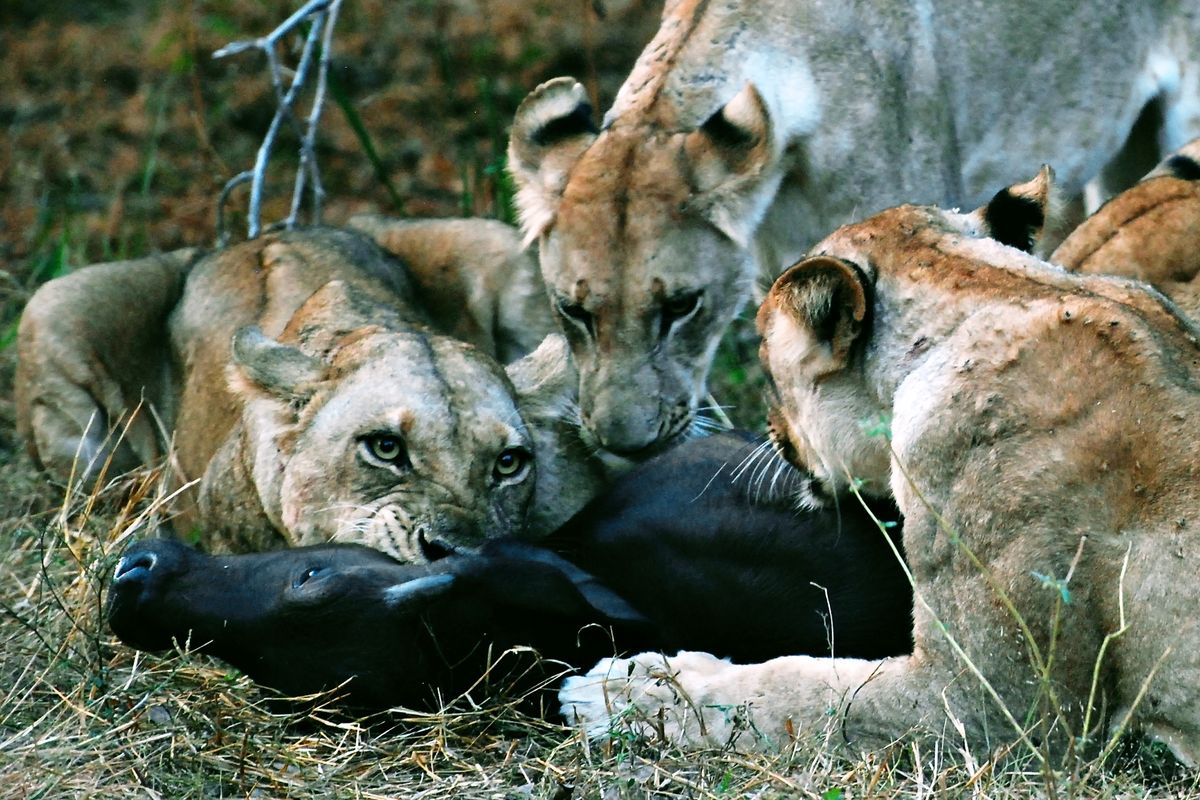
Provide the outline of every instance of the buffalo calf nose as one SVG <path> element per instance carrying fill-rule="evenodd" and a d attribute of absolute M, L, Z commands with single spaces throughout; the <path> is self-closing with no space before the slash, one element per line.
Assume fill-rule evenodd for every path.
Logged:
<path fill-rule="evenodd" d="M 113 583 L 117 585 L 122 585 L 135 582 L 144 581 L 150 574 L 158 562 L 158 556 L 151 552 L 144 552 L 122 557 L 118 563 L 114 572 Z"/>

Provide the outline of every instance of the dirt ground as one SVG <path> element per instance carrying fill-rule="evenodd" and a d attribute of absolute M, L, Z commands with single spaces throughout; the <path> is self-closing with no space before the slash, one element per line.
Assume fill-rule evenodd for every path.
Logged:
<path fill-rule="evenodd" d="M 479 707 L 462 700 L 446 713 L 354 721 L 321 711 L 302 719 L 264 703 L 264 694 L 244 677 L 201 655 L 137 655 L 115 642 L 102 623 L 103 587 L 120 548 L 142 531 L 160 493 L 154 472 L 137 473 L 97 497 L 50 484 L 34 472 L 14 435 L 11 383 L 17 318 L 26 299 L 42 282 L 88 263 L 215 241 L 215 199 L 226 181 L 249 166 L 275 107 L 263 59 L 253 52 L 217 61 L 210 54 L 230 41 L 264 35 L 300 4 L 289 0 L 107 0 L 3 0 L 0 4 L 0 471 L 0 798 L 118 797 L 613 798 L 648 796 L 806 798 L 1051 795 L 1198 797 L 1197 778 L 1158 768 L 1155 754 L 1139 753 L 1131 772 L 1080 762 L 1050 771 L 1020 757 L 999 762 L 946 741 L 946 753 L 903 746 L 871 760 L 844 760 L 819 736 L 773 757 L 668 751 L 618 736 L 605 744 L 589 743 L 564 728 L 521 715 L 502 704 Z M 326 108 L 317 149 L 328 197 L 325 220 L 334 223 L 362 210 L 413 216 L 510 216 L 501 169 L 508 123 L 519 100 L 540 81 L 565 73 L 579 77 L 604 109 L 656 24 L 662 0 L 347 0 L 337 29 L 333 74 L 351 115 L 332 100 Z M 740 424 L 759 425 L 753 334 L 743 319 L 718 355 L 714 391 Z M 283 217 L 297 160 L 294 135 L 282 136 L 267 189 L 266 220 Z M 246 197 L 240 189 L 231 203 L 231 229 L 244 230 Z M 377 160 L 351 123 L 360 118 Z M 293 36 L 284 49 L 294 60 L 298 42 Z"/>

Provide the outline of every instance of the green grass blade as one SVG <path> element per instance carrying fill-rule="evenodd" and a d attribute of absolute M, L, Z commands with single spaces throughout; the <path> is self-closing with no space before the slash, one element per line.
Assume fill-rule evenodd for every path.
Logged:
<path fill-rule="evenodd" d="M 377 179 L 387 192 L 396 212 L 401 212 L 405 204 L 391 181 L 382 160 L 364 123 L 343 87 L 331 72 L 328 77 L 328 86 L 330 94 L 343 113 L 358 139 L 373 168 Z"/>

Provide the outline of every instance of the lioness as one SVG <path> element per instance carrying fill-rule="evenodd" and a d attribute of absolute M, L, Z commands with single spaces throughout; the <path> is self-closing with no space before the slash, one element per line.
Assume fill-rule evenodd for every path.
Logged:
<path fill-rule="evenodd" d="M 362 542 L 406 560 L 421 560 L 449 548 L 477 545 L 486 535 L 550 532 L 601 486 L 603 467 L 559 439 L 570 428 L 575 378 L 562 340 L 555 336 L 506 375 L 491 357 L 463 341 L 434 333 L 409 270 L 360 234 L 328 228 L 271 235 L 208 255 L 182 253 L 84 269 L 46 285 L 29 303 L 21 324 L 17 393 L 19 425 L 39 463 L 62 475 L 126 468 L 161 456 L 170 437 L 180 483 L 199 481 L 197 490 L 185 493 L 175 527 L 185 532 L 200 525 L 210 546 L 240 550 L 338 540 Z M 504 340 L 503 331 L 474 323 L 467 302 L 452 321 L 491 343 Z M 538 329 L 538 319 L 529 319 L 525 336 Z M 533 465 L 534 449 L 544 455 L 544 464 Z M 461 285 L 446 278 L 449 293 Z M 545 487 L 535 500 L 534 481 Z"/>
<path fill-rule="evenodd" d="M 572 78 L 558 78 L 534 89 L 517 111 L 508 148 L 525 238 L 539 243 L 541 266 L 580 371 L 582 418 L 600 445 L 627 453 L 666 441 L 685 429 L 700 397 L 718 340 L 761 274 L 773 277 L 827 230 L 899 202 L 978 205 L 993 187 L 1015 182 L 1030 163 L 1052 163 L 1067 193 L 1077 193 L 1111 161 L 1107 176 L 1140 175 L 1158 158 L 1158 143 L 1170 151 L 1200 132 L 1200 14 L 1194 2 L 1127 0 L 1105 3 L 1070 0 L 964 3 L 953 0 L 859 3 L 827 0 L 670 0 L 659 31 L 641 55 L 597 132 L 585 92 Z M 1126 165 L 1147 138 L 1155 152 L 1145 164 Z"/>
<path fill-rule="evenodd" d="M 1050 256 L 1049 260 L 1070 270 L 1083 273 L 1121 275 L 1146 281 L 1162 291 L 1194 319 L 1200 319 L 1200 139 L 1196 139 L 1166 159 L 1139 183 L 1111 199 L 1075 229 Z"/>
<path fill-rule="evenodd" d="M 742 667 L 697 652 L 601 663 L 586 677 L 566 682 L 560 696 L 567 712 L 578 714 L 592 732 L 605 731 L 615 716 L 642 716 L 672 739 L 697 744 L 769 747 L 822 728 L 833 715 L 837 739 L 857 748 L 881 747 L 910 731 L 944 733 L 974 749 L 1025 735 L 1027 714 L 1053 723 L 1032 733 L 1037 737 L 1094 739 L 1104 726 L 1128 723 L 1164 741 L 1188 764 L 1200 758 L 1200 594 L 1193 577 L 1200 564 L 1200 435 L 1200 330 L 1144 285 L 1124 279 L 1071 274 L 987 236 L 998 229 L 1031 230 L 1041 221 L 1035 182 L 970 214 L 905 205 L 837 230 L 775 282 L 759 312 L 764 364 L 778 384 L 781 451 L 811 467 L 826 486 L 840 488 L 861 481 L 868 492 L 894 496 L 905 520 L 903 539 L 916 594 L 913 655 L 880 661 L 790 657 Z"/>

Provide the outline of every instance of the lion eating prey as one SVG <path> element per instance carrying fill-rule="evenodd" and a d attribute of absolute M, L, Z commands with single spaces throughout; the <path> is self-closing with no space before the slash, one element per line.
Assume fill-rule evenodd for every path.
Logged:
<path fill-rule="evenodd" d="M 999 231 L 1037 230 L 1044 222 L 1045 173 L 1018 193 L 1003 191 L 988 206 L 968 215 L 920 206 L 900 206 L 836 231 L 776 281 L 759 312 L 764 361 L 778 388 L 777 432 L 785 454 L 812 468 L 829 488 L 862 485 L 869 494 L 893 495 L 905 519 L 903 539 L 916 597 L 913 655 L 881 661 L 793 657 L 737 666 L 698 652 L 601 662 L 588 676 L 567 681 L 560 695 L 565 710 L 597 735 L 620 719 L 644 720 L 644 729 L 684 743 L 766 749 L 832 729 L 853 748 L 879 748 L 908 733 L 946 734 L 974 749 L 1010 741 L 1091 742 L 1124 725 L 1165 741 L 1186 764 L 1200 760 L 1200 593 L 1193 578 L 1200 565 L 1200 330 L 1155 291 L 1131 280 L 1069 273 L 989 237 Z"/>
<path fill-rule="evenodd" d="M 534 89 L 515 114 L 508 154 L 526 239 L 539 245 L 541 267 L 580 371 L 580 404 L 584 423 L 599 445 L 624 453 L 655 447 L 685 431 L 703 390 L 718 340 L 762 276 L 772 279 L 829 229 L 892 205 L 908 202 L 974 207 L 996 187 L 1016 182 L 1032 163 L 1053 163 L 1068 195 L 1098 177 L 1105 195 L 1132 183 L 1159 155 L 1200 134 L 1200 14 L 1193 3 L 1132 0 L 1105 3 L 1053 0 L 963 4 L 957 0 L 851 3 L 835 0 L 672 0 L 666 3 L 659 32 L 644 50 L 597 130 L 583 85 L 562 77 Z M 1133 157 L 1146 143 L 1154 152 L 1144 164 Z"/>
<path fill-rule="evenodd" d="M 600 467 L 556 438 L 569 429 L 576 379 L 559 336 L 506 370 L 481 349 L 438 332 L 426 300 L 433 289 L 462 297 L 446 328 L 500 350 L 539 340 L 549 324 L 540 293 L 530 305 L 540 316 L 492 312 L 507 292 L 541 291 L 532 259 L 524 264 L 511 228 L 499 238 L 487 222 L 465 238 L 462 221 L 412 227 L 373 220 L 374 235 L 409 255 L 407 267 L 358 232 L 321 228 L 270 235 L 207 255 L 187 252 L 85 268 L 44 286 L 28 305 L 19 330 L 18 423 L 37 461 L 54 473 L 89 480 L 155 461 L 173 444 L 171 467 L 183 492 L 173 526 L 183 534 L 198 529 L 209 548 L 240 550 L 341 541 L 364 543 L 405 561 L 422 561 L 494 536 L 543 534 L 557 527 L 602 486 Z M 449 242 L 456 243 L 468 272 L 455 281 Z M 493 241 L 491 250 L 478 247 L 480 235 Z M 425 248 L 401 247 L 415 236 Z"/>

